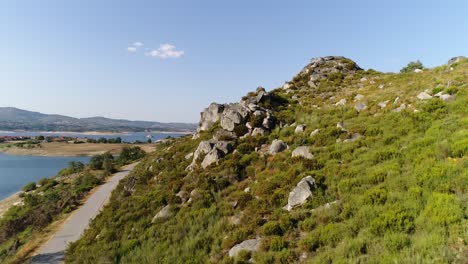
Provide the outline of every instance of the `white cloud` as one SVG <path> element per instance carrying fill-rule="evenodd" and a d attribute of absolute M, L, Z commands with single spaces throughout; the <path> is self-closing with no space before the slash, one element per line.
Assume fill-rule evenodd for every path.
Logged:
<path fill-rule="evenodd" d="M 140 47 L 144 45 L 142 42 L 135 42 L 134 41 L 133 46 L 138 47 Z"/>
<path fill-rule="evenodd" d="M 178 49 L 173 45 L 169 44 L 161 44 L 159 48 L 154 50 L 152 50 L 146 55 L 153 57 L 157 57 L 165 59 L 168 58 L 178 58 L 184 55 L 184 51 L 180 50 L 176 50 Z"/>
<path fill-rule="evenodd" d="M 137 51 L 137 48 L 132 46 L 128 47 L 127 46 L 127 51 L 133 53 Z"/>

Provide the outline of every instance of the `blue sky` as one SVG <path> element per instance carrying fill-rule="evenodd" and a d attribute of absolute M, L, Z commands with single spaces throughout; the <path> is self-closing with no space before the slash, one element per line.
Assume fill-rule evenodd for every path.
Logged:
<path fill-rule="evenodd" d="M 96 0 L 64 1 L 26 1 L 17 0 L 0 2 L 0 106 L 11 106 L 48 113 L 58 113 L 77 117 L 100 116 L 141 120 L 197 122 L 201 110 L 211 102 L 233 102 L 259 85 L 272 89 L 291 79 L 313 56 L 342 55 L 354 60 L 365 69 L 372 68 L 382 71 L 397 71 L 409 61 L 419 59 L 428 67 L 444 64 L 451 56 L 468 55 L 468 20 L 466 13 L 468 2 L 464 1 L 315 1 L 218 1 L 138 1 Z M 143 46 L 133 47 L 134 42 L 141 42 Z"/>

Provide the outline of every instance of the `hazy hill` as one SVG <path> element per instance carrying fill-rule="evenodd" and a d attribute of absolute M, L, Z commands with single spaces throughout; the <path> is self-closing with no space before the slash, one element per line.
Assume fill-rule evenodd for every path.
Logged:
<path fill-rule="evenodd" d="M 166 123 L 143 121 L 135 121 L 111 119 L 102 117 L 76 118 L 59 115 L 52 115 L 29 111 L 11 107 L 0 107 L 0 130 L 24 130 L 47 131 L 71 131 L 75 132 L 86 131 L 143 131 L 147 129 L 158 131 L 194 131 L 196 124 L 180 123 Z"/>

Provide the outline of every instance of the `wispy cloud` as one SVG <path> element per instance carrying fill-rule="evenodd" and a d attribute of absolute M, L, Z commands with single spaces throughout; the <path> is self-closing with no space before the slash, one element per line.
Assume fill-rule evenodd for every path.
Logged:
<path fill-rule="evenodd" d="M 140 47 L 144 45 L 142 42 L 137 42 L 139 41 L 135 42 L 134 41 L 133 46 L 138 47 Z"/>
<path fill-rule="evenodd" d="M 184 51 L 182 50 L 178 50 L 175 45 L 169 44 L 161 44 L 159 48 L 151 51 L 146 54 L 149 56 L 154 57 L 158 57 L 163 59 L 170 58 L 179 58 L 183 56 L 184 55 Z"/>
<path fill-rule="evenodd" d="M 135 42 L 131 45 L 132 46 L 127 47 L 127 51 L 131 53 L 133 53 L 137 52 L 138 48 L 142 47 L 144 44 L 141 42 L 137 42 L 139 41 Z"/>
<path fill-rule="evenodd" d="M 127 46 L 127 51 L 133 53 L 137 51 L 137 48 L 133 46 L 129 46 L 128 48 Z"/>

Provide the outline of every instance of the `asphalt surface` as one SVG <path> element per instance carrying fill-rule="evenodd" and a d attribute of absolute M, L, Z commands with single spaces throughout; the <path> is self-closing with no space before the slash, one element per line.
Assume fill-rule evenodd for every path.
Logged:
<path fill-rule="evenodd" d="M 113 175 L 91 195 L 85 203 L 71 215 L 53 237 L 39 250 L 39 254 L 34 256 L 31 261 L 31 263 L 38 264 L 46 264 L 63 263 L 65 251 L 69 243 L 77 241 L 85 230 L 92 219 L 94 219 L 108 201 L 112 192 L 116 187 L 121 179 L 123 179 L 134 168 L 136 164 L 132 164 L 127 166 L 126 166 L 124 170 Z"/>

